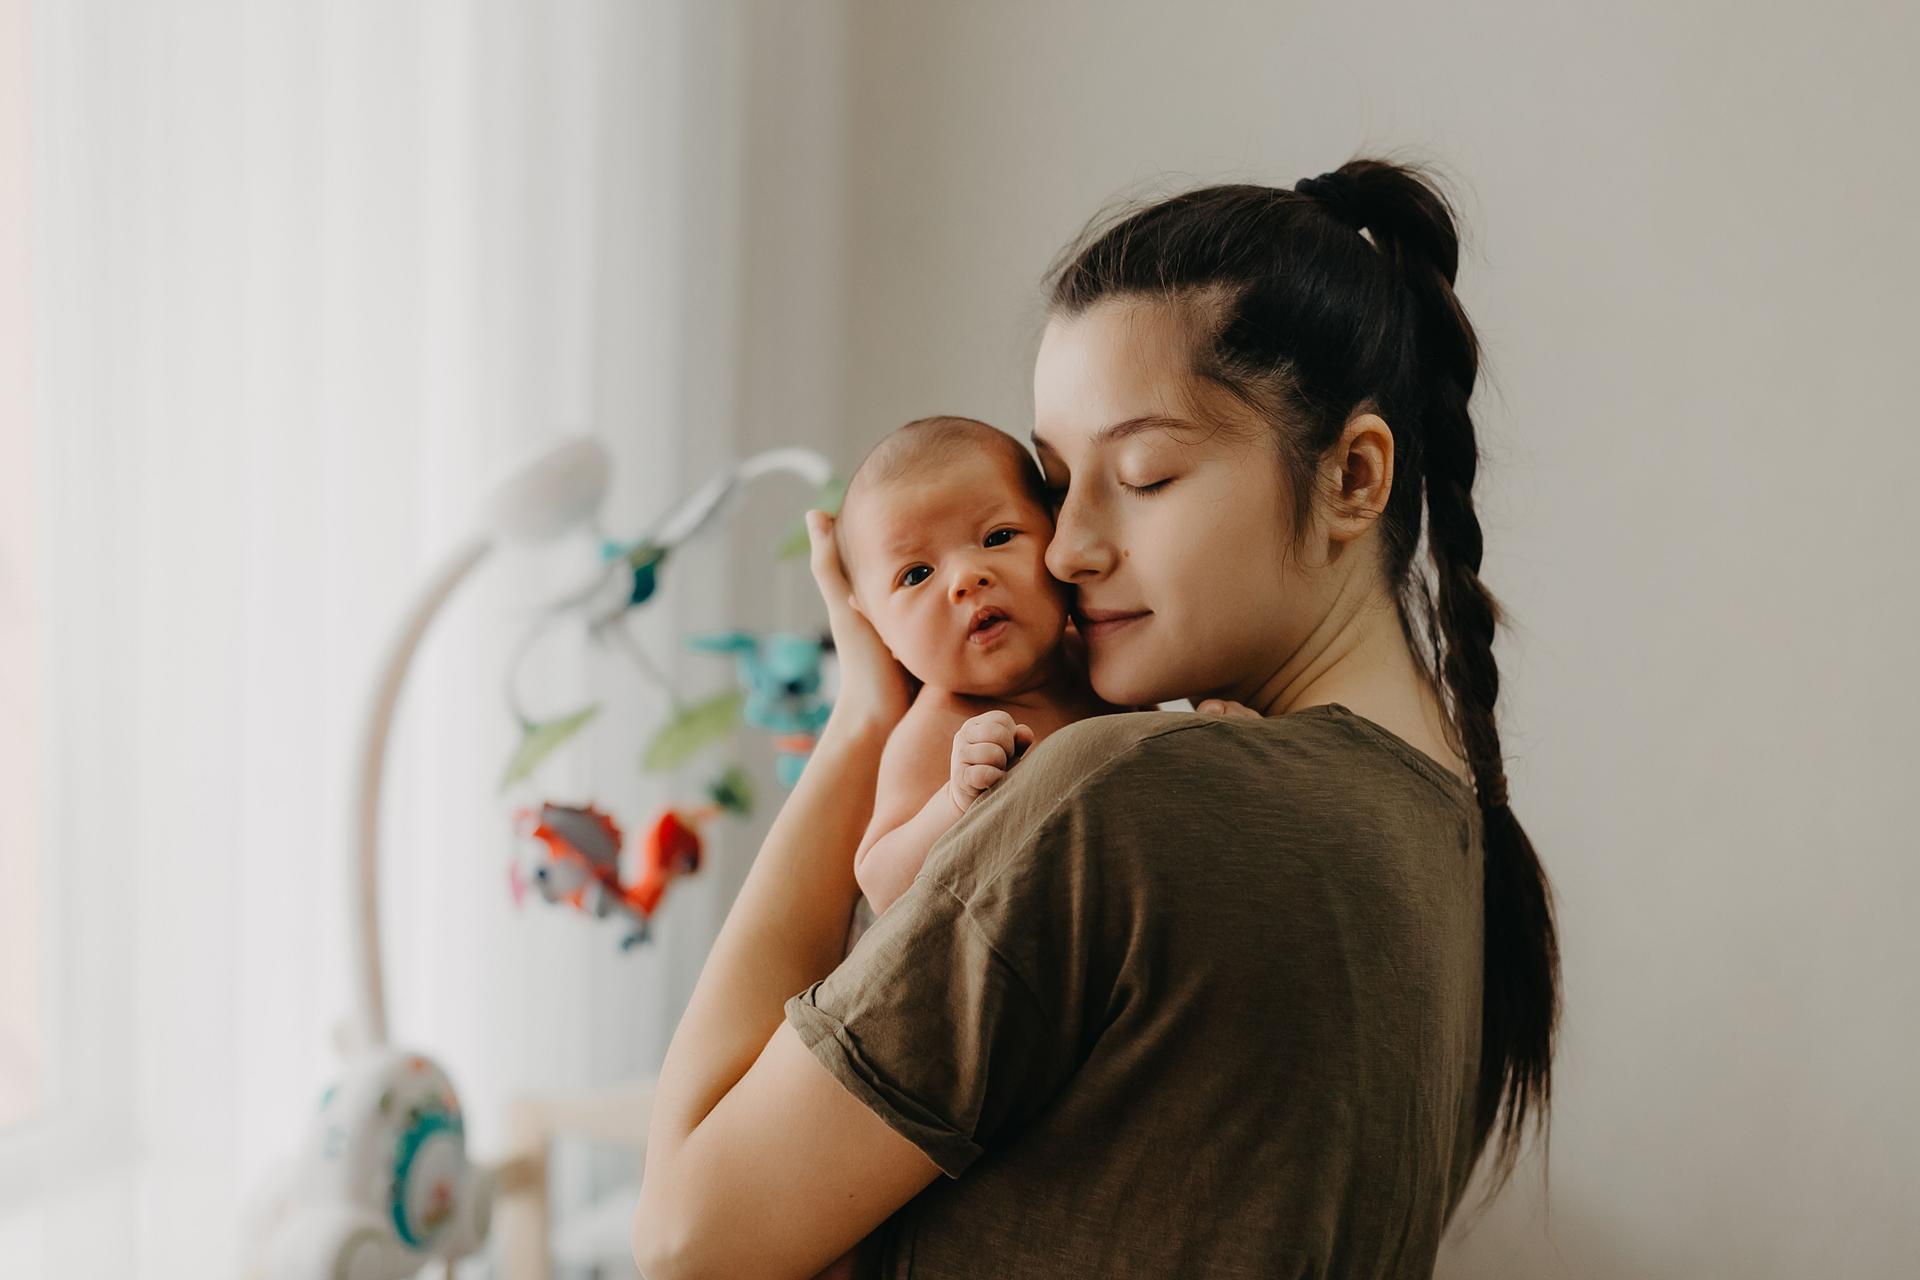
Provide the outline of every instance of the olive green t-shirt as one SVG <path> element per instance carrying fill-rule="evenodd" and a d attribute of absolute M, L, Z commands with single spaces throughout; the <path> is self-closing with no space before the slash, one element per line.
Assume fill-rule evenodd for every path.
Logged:
<path fill-rule="evenodd" d="M 1066 726 L 1036 746 L 934 846 L 918 876 L 831 974 L 786 1001 L 785 1016 L 834 1077 L 945 1171 L 878 1232 L 881 1275 L 916 1280 L 1101 1277 L 1426 1277 L 1478 1152 L 1472 1137 L 1482 995 L 1482 852 L 1479 808 L 1470 788 L 1412 745 L 1336 703 L 1257 720 L 1154 711 L 1103 716 Z"/>

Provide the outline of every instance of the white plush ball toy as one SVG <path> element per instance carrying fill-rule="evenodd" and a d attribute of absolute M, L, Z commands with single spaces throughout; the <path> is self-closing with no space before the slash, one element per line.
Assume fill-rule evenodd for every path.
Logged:
<path fill-rule="evenodd" d="M 468 1161 L 460 1105 L 443 1071 L 425 1056 L 384 1049 L 357 1059 L 326 1093 L 298 1160 L 288 1173 L 258 1258 L 261 1273 L 273 1280 L 397 1280 L 415 1275 L 428 1261 L 459 1258 L 476 1250 L 485 1237 L 493 1187 L 491 1176 Z"/>

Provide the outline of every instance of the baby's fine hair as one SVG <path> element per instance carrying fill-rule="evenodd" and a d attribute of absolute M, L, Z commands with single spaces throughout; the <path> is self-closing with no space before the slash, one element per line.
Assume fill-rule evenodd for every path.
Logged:
<path fill-rule="evenodd" d="M 854 573 L 851 538 L 847 534 L 849 518 L 856 513 L 859 495 L 876 487 L 938 469 L 985 450 L 997 453 L 1008 462 L 1010 473 L 1043 510 L 1047 505 L 1044 478 L 1030 452 L 1013 436 L 976 419 L 950 415 L 936 415 L 910 421 L 886 435 L 868 451 L 850 478 L 836 523 L 836 536 L 844 570 L 851 577 Z"/>

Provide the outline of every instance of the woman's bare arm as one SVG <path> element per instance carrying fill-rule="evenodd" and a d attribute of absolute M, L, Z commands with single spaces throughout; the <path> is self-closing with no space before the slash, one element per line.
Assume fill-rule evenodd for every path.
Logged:
<path fill-rule="evenodd" d="M 767 836 L 715 942 L 663 1061 L 654 1103 L 652 1141 L 669 1145 L 685 1138 L 753 1064 L 782 1018 L 785 999 L 831 972 L 839 962 L 856 894 L 852 857 L 870 813 L 885 731 L 876 726 L 830 722 Z"/>
<path fill-rule="evenodd" d="M 664 1058 L 650 1118 L 646 1174 L 635 1222 L 636 1250 L 668 1249 L 713 1215 L 714 1169 L 722 1168 L 771 1096 L 787 1096 L 795 1088 L 829 1089 L 828 1101 L 858 1111 L 868 1149 L 886 1152 L 895 1171 L 877 1202 L 899 1202 L 931 1174 L 933 1166 L 832 1081 L 791 1035 L 780 1037 L 786 999 L 830 973 L 840 962 L 856 893 L 852 861 L 873 807 L 877 772 L 884 744 L 911 701 L 911 681 L 864 620 L 852 611 L 828 518 L 808 513 L 815 576 L 826 600 L 841 670 L 841 687 L 832 714 L 794 790 L 781 808 L 720 931 Z M 779 1143 L 800 1137 L 798 1129 L 764 1144 L 768 1165 L 791 1155 Z M 735 1092 L 757 1063 L 761 1087 L 750 1093 Z"/>
<path fill-rule="evenodd" d="M 783 804 L 720 931 L 665 1056 L 655 1097 L 652 1135 L 669 1144 L 683 1139 L 746 1072 L 783 1019 L 784 1000 L 829 973 L 839 963 L 856 896 L 852 858 L 873 811 L 877 773 L 887 738 L 912 706 L 911 681 L 866 620 L 854 611 L 830 516 L 814 510 L 807 514 L 813 574 L 827 606 L 842 683 L 830 716 L 794 790 Z"/>

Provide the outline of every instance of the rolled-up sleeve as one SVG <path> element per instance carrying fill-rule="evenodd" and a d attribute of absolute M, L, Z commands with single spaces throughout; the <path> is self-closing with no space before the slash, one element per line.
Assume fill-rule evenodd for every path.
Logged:
<path fill-rule="evenodd" d="M 1022 778 L 1018 769 L 937 844 L 918 876 L 830 974 L 787 1000 L 784 1013 L 817 1059 L 855 1096 L 928 1155 L 950 1177 L 956 1177 L 984 1153 L 1012 1138 L 1060 1089 L 1081 1061 L 1080 1015 L 1088 966 L 1087 895 L 1075 805 L 1037 775 Z"/>

